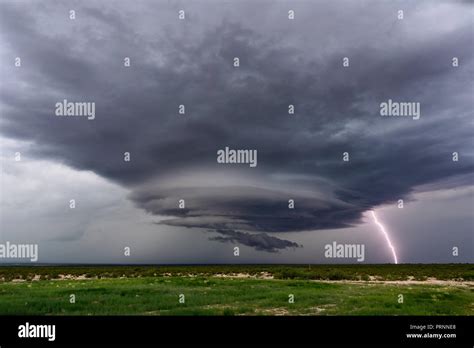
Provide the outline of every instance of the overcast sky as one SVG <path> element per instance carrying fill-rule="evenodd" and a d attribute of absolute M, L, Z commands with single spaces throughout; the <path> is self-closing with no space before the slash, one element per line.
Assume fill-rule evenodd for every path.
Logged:
<path fill-rule="evenodd" d="M 369 211 L 374 210 L 388 232 L 400 262 L 474 262 L 474 178 L 473 75 L 474 71 L 473 4 L 467 1 L 50 1 L 0 1 L 0 141 L 1 153 L 0 242 L 39 243 L 39 262 L 254 263 L 287 263 L 357 262 L 324 258 L 324 246 L 331 242 L 365 244 L 365 263 L 393 263 L 392 253 Z M 258 166 L 217 163 L 216 153 L 227 146 L 233 149 L 257 149 Z M 55 116 L 55 104 L 64 100 L 95 103 L 95 119 Z M 380 104 L 388 101 L 420 103 L 421 117 L 381 117 Z M 131 247 L 131 256 L 123 256 L 125 246 Z M 179 104 L 185 105 L 185 116 L 178 113 Z M 69 209 L 70 199 L 76 199 L 76 209 Z M 288 209 L 288 199 L 294 199 L 295 209 Z M 179 199 L 185 200 L 185 209 L 178 209 Z M 131 162 L 124 161 L 124 152 L 130 152 Z M 179 10 L 185 10 L 185 20 L 178 18 Z M 288 10 L 294 10 L 295 19 L 288 19 Z M 453 247 L 459 247 L 459 256 L 452 256 Z M 287 114 L 290 103 L 295 109 L 294 115 Z M 240 247 L 240 256 L 234 256 L 234 246 Z M 349 153 L 349 162 L 343 161 L 343 152 Z M 349 58 L 349 66 L 343 66 L 343 57 Z M 234 57 L 239 58 L 240 66 L 234 67 Z M 124 58 L 130 58 L 130 66 L 124 66 Z M 453 161 L 453 151 L 459 154 L 458 161 Z M 18 56 L 22 66 L 14 66 Z"/>

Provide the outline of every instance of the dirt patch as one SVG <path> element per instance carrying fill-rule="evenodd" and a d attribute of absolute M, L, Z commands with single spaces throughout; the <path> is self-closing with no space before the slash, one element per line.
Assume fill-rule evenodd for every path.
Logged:
<path fill-rule="evenodd" d="M 74 276 L 70 274 L 59 274 L 58 279 L 55 280 L 83 280 L 94 279 L 94 277 L 87 278 L 85 274 L 76 276 Z M 96 276 L 95 278 L 97 278 Z"/>
<path fill-rule="evenodd" d="M 242 273 L 233 273 L 223 274 L 221 273 L 213 274 L 212 277 L 224 278 L 228 278 L 255 279 L 274 279 L 273 275 L 267 272 L 261 272 L 256 274 Z"/>
<path fill-rule="evenodd" d="M 314 307 L 309 307 L 308 310 L 309 310 L 311 314 L 319 314 L 325 311 L 330 308 L 335 307 L 336 307 L 336 304 L 324 304 L 326 305 L 322 305 Z"/>
<path fill-rule="evenodd" d="M 278 307 L 279 308 L 260 309 L 256 310 L 256 313 L 260 314 L 276 316 L 285 316 L 290 314 L 290 313 L 286 308 Z"/>
<path fill-rule="evenodd" d="M 425 280 L 413 280 L 413 276 L 411 279 L 405 280 L 396 280 L 392 281 L 382 280 L 371 280 L 367 281 L 357 280 L 311 280 L 315 282 L 330 283 L 334 283 L 361 284 L 375 284 L 398 285 L 432 285 L 455 286 L 470 287 L 474 287 L 474 281 L 468 281 L 446 280 L 439 280 L 435 278 L 428 278 Z"/>

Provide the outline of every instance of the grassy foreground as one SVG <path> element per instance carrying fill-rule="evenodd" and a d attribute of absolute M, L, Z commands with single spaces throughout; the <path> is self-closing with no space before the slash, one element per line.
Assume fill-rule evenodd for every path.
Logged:
<path fill-rule="evenodd" d="M 473 265 L 424 265 L 425 275 L 420 274 L 420 265 L 404 265 L 396 271 L 396 266 L 387 265 L 377 266 L 275 266 L 180 266 L 156 267 L 152 266 L 88 267 L 0 267 L 0 315 L 214 315 L 474 315 L 474 286 L 468 280 L 472 280 Z M 441 275 L 438 279 L 457 279 L 438 283 L 430 281 L 416 282 L 406 280 L 432 278 L 438 267 Z M 347 279 L 351 281 L 336 281 L 329 278 L 336 273 L 338 279 Z M 374 282 L 374 280 L 400 280 L 386 283 Z M 318 281 L 327 269 L 326 281 Z M 70 303 L 70 294 L 75 294 L 75 303 Z M 289 303 L 289 294 L 294 295 L 294 303 Z M 184 303 L 179 302 L 180 293 L 184 295 Z M 399 303 L 399 295 L 403 295 L 403 303 Z"/>

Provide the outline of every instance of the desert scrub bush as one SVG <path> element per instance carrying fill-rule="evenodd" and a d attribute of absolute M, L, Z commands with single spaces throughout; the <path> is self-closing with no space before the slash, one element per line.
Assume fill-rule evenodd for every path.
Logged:
<path fill-rule="evenodd" d="M 351 279 L 351 277 L 342 272 L 338 271 L 334 271 L 332 272 L 331 272 L 327 275 L 327 279 L 332 280 L 338 280 Z"/>
<path fill-rule="evenodd" d="M 235 314 L 235 313 L 232 309 L 228 308 L 225 308 L 223 312 L 223 315 L 226 316 L 234 316 Z"/>
<path fill-rule="evenodd" d="M 280 279 L 295 279 L 300 278 L 301 274 L 295 269 L 283 269 L 276 273 L 275 274 L 275 278 Z"/>

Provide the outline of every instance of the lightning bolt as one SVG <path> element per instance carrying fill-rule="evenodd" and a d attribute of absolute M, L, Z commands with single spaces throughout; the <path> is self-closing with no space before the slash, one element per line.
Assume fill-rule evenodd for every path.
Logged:
<path fill-rule="evenodd" d="M 376 216 L 374 211 L 372 209 L 371 213 L 377 226 L 378 226 L 385 237 L 386 240 L 388 245 L 392 252 L 395 264 L 399 264 L 398 263 L 396 252 L 394 247 L 391 242 L 388 234 L 384 227 L 378 220 Z"/>

